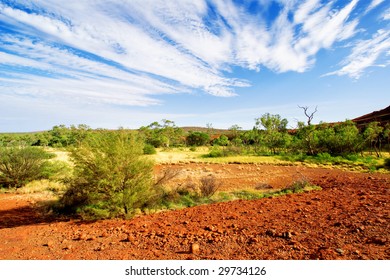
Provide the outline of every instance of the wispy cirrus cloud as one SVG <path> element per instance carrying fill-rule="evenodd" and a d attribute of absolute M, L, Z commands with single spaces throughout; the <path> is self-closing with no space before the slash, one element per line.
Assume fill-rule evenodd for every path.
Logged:
<path fill-rule="evenodd" d="M 385 20 L 390 20 L 390 8 L 387 9 L 387 11 L 386 9 L 382 15 L 382 19 Z"/>
<path fill-rule="evenodd" d="M 5 76 L 0 76 L 1 87 L 4 89 L 3 94 L 33 95 L 37 97 L 76 98 L 80 100 L 84 99 L 89 102 L 102 102 L 126 105 L 144 105 L 159 104 L 158 100 L 147 96 L 152 93 L 171 93 L 178 89 L 154 79 L 119 69 L 108 64 L 78 56 L 68 49 L 51 46 L 39 41 L 13 36 L 1 36 L 0 48 L 12 47 L 12 53 L 0 52 L 0 63 L 10 68 Z"/>
<path fill-rule="evenodd" d="M 224 1 L 220 0 L 200 1 L 183 0 L 179 1 L 147 0 L 121 1 L 36 0 L 32 1 L 14 1 L 12 5 L 7 2 L 0 4 L 0 27 L 3 31 L 0 35 L 0 64 L 5 74 L 0 75 L 0 84 L 3 94 L 33 95 L 42 98 L 60 98 L 77 99 L 83 102 L 96 102 L 126 105 L 151 105 L 160 103 L 157 95 L 200 91 L 217 96 L 235 96 L 236 88 L 250 86 L 250 81 L 234 78 L 233 67 L 259 71 L 264 67 L 279 73 L 289 71 L 304 72 L 315 64 L 317 53 L 322 49 L 331 48 L 334 44 L 351 38 L 356 34 L 359 18 L 354 11 L 360 1 L 354 0 L 336 5 L 334 1 L 325 4 L 319 0 L 295 1 L 273 1 L 245 2 L 239 5 L 236 1 Z M 371 46 L 379 50 L 370 54 L 356 46 L 355 54 L 365 54 L 375 60 L 386 48 L 385 32 L 370 40 Z M 361 70 L 354 70 L 345 62 L 344 70 L 337 73 L 356 73 L 349 76 L 356 78 L 360 76 L 367 63 L 360 62 Z M 383 1 L 375 0 L 369 4 L 371 10 Z M 269 17 L 270 8 L 276 9 L 275 16 Z"/>
<path fill-rule="evenodd" d="M 385 1 L 383 0 L 372 0 L 370 4 L 366 10 L 367 12 L 370 11 L 375 8 L 379 5 L 383 3 Z"/>
<path fill-rule="evenodd" d="M 371 38 L 366 40 L 362 40 L 356 44 L 353 48 L 351 53 L 342 63 L 342 68 L 336 71 L 326 74 L 327 75 L 339 75 L 337 76 L 347 75 L 355 79 L 359 79 L 366 69 L 370 67 L 385 67 L 390 65 L 390 60 L 384 60 L 380 63 L 379 60 L 380 56 L 386 57 L 390 56 L 390 30 L 380 30 Z"/>

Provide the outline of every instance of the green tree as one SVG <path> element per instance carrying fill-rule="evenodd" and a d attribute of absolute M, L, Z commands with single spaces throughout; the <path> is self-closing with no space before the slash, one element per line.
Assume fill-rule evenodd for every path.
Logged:
<path fill-rule="evenodd" d="M 267 113 L 256 119 L 256 128 L 259 130 L 264 129 L 263 139 L 267 147 L 275 154 L 279 148 L 286 148 L 287 144 L 289 141 L 289 137 L 287 133 L 287 126 L 288 122 L 287 119 L 282 119 L 279 114 L 273 115 L 269 113 Z"/>
<path fill-rule="evenodd" d="M 380 124 L 379 122 L 370 122 L 364 131 L 363 135 L 365 140 L 371 151 L 374 150 L 378 158 L 380 155 L 382 137 L 382 133 L 384 129 Z"/>
<path fill-rule="evenodd" d="M 87 134 L 92 132 L 91 128 L 87 125 L 83 124 L 79 124 L 77 127 L 73 125 L 71 125 L 69 130 L 68 137 L 68 145 L 77 145 L 81 143 L 87 136 Z"/>
<path fill-rule="evenodd" d="M 68 128 L 64 125 L 57 125 L 59 126 L 55 126 L 48 132 L 51 134 L 51 138 L 49 144 L 50 146 L 55 147 L 67 147 L 70 141 L 70 129 Z"/>
<path fill-rule="evenodd" d="M 137 134 L 123 130 L 117 131 L 102 131 L 87 136 L 80 146 L 72 149 L 70 156 L 74 164 L 74 175 L 69 188 L 62 198 L 61 203 L 64 209 L 71 212 L 78 212 L 85 215 L 97 218 L 105 218 L 126 215 L 124 216 L 132 215 L 136 209 L 142 206 L 148 199 L 152 191 L 153 181 L 153 162 L 147 159 L 143 155 L 144 144 Z"/>
<path fill-rule="evenodd" d="M 224 146 L 228 146 L 230 142 L 227 136 L 225 135 L 219 135 L 221 136 L 213 141 L 213 145 Z"/>
<path fill-rule="evenodd" d="M 390 151 L 390 123 L 387 123 L 384 128 L 383 135 L 384 140 L 387 146 L 389 153 Z"/>
<path fill-rule="evenodd" d="M 46 147 L 48 146 L 50 142 L 51 136 L 49 132 L 41 132 L 36 134 L 35 142 L 31 144 L 33 145 L 31 146 L 37 146 Z"/>
<path fill-rule="evenodd" d="M 259 137 L 259 133 L 257 128 L 255 127 L 251 130 L 246 131 L 241 134 L 240 138 L 243 144 L 248 146 L 249 145 L 255 145 L 255 146 L 259 145 L 260 142 Z"/>
<path fill-rule="evenodd" d="M 0 185 L 7 188 L 19 188 L 31 181 L 41 179 L 47 178 L 52 174 L 48 174 L 46 171 L 50 164 L 47 160 L 55 156 L 53 154 L 49 153 L 38 147 L 34 147 L 17 145 L 6 147 L 0 147 Z"/>
<path fill-rule="evenodd" d="M 330 139 L 331 145 L 330 154 L 337 155 L 344 155 L 352 153 L 356 153 L 360 150 L 361 144 L 360 136 L 359 135 L 359 131 L 354 122 L 347 120 L 347 121 L 334 125 L 334 138 Z"/>
<path fill-rule="evenodd" d="M 202 146 L 208 144 L 210 140 L 210 138 L 209 134 L 202 132 L 190 132 L 186 139 L 187 141 L 187 145 L 190 146 Z"/>
<path fill-rule="evenodd" d="M 314 151 L 313 155 L 314 154 L 323 153 L 334 154 L 338 154 L 341 152 L 337 150 L 341 143 L 338 143 L 334 126 L 327 123 L 320 123 L 320 124 L 314 127 L 312 141 L 312 147 Z"/>
<path fill-rule="evenodd" d="M 230 141 L 233 145 L 238 146 L 242 145 L 243 142 L 240 137 L 241 137 L 242 132 L 241 134 L 242 127 L 238 126 L 240 125 L 234 124 L 236 125 L 232 125 L 229 129 L 231 132 L 231 141 Z"/>
<path fill-rule="evenodd" d="M 160 147 L 167 147 L 179 145 L 183 140 L 183 135 L 184 133 L 182 129 L 176 126 L 174 122 L 169 120 L 163 119 L 161 124 L 158 122 L 154 122 L 147 126 L 142 126 L 139 130 L 147 143 L 152 145 L 157 148 Z"/>
<path fill-rule="evenodd" d="M 334 124 L 321 123 L 318 125 L 306 125 L 300 121 L 299 128 L 296 134 L 296 138 L 298 143 L 298 147 L 304 152 L 309 155 L 316 155 L 320 153 L 328 153 L 332 155 L 344 155 L 361 151 L 362 147 L 362 142 L 359 131 L 354 123 L 350 121 L 345 121 L 345 122 Z"/>
<path fill-rule="evenodd" d="M 303 122 L 298 122 L 298 127 L 297 132 L 294 138 L 294 149 L 299 151 L 303 151 L 305 153 L 309 155 L 314 155 L 318 153 L 319 141 L 320 141 L 318 136 L 317 126 L 312 125 L 311 123 L 314 117 L 314 115 L 317 111 L 317 105 L 312 113 L 308 112 L 309 108 L 308 106 L 299 106 L 298 104 L 299 109 L 303 109 L 304 114 L 307 118 L 307 125 Z"/>
<path fill-rule="evenodd" d="M 313 125 L 308 125 L 306 126 L 303 122 L 299 122 L 298 125 L 298 130 L 296 136 L 297 141 L 296 149 L 302 151 L 307 154 L 310 155 L 314 155 L 318 153 L 317 146 L 318 148 L 318 135 L 316 132 L 316 127 Z"/>

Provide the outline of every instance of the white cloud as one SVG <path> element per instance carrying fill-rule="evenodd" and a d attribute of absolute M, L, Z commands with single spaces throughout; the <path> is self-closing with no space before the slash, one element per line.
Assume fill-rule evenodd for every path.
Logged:
<path fill-rule="evenodd" d="M 370 11 L 375 8 L 383 2 L 385 1 L 383 0 L 372 0 L 372 1 L 368 7 L 366 11 L 366 12 Z"/>
<path fill-rule="evenodd" d="M 24 29 L 28 35 L 39 35 L 48 38 L 48 42 L 59 42 L 80 50 L 91 53 L 110 61 L 117 63 L 130 70 L 139 72 L 148 77 L 157 81 L 163 80 L 168 81 L 168 85 L 172 84 L 179 85 L 172 91 L 189 91 L 193 89 L 202 89 L 211 94 L 222 96 L 234 96 L 232 86 L 248 86 L 243 81 L 239 82 L 224 78 L 219 69 L 211 66 L 212 59 L 210 64 L 188 51 L 183 51 L 180 45 L 174 45 L 163 40 L 163 36 L 154 30 L 146 25 L 146 21 L 142 21 L 136 24 L 132 24 L 130 19 L 124 17 L 133 17 L 132 8 L 140 4 L 136 2 L 131 2 L 132 7 L 120 5 L 120 2 L 105 6 L 103 12 L 102 4 L 89 6 L 87 2 L 80 3 L 75 1 L 67 1 L 66 4 L 56 2 L 56 6 L 50 1 L 42 1 L 41 6 L 45 9 L 50 9 L 51 15 L 29 13 L 8 7 L 2 6 L 3 21 L 14 22 L 16 18 L 20 24 L 27 25 L 34 29 Z M 182 11 L 185 3 L 181 2 L 183 6 L 178 5 L 171 7 L 174 13 Z M 206 54 L 207 44 L 202 44 Z M 54 15 L 61 15 L 61 18 L 52 18 Z M 150 91 L 149 93 L 159 93 L 159 91 Z M 133 83 L 133 79 L 129 79 L 129 84 Z M 63 21 L 64 17 L 70 23 Z M 189 38 L 188 33 L 182 32 Z"/>
<path fill-rule="evenodd" d="M 390 20 L 390 8 L 387 9 L 387 11 L 386 9 L 382 15 L 382 19 L 385 20 Z"/>
<path fill-rule="evenodd" d="M 347 75 L 358 80 L 361 76 L 367 68 L 375 66 L 384 67 L 390 65 L 390 61 L 388 60 L 382 63 L 378 62 L 378 61 L 382 55 L 389 56 L 390 52 L 390 30 L 379 30 L 372 38 L 367 40 L 363 40 L 356 44 L 351 53 L 342 63 L 343 67 L 336 71 L 327 74 L 324 76 L 335 75 L 341 76 L 343 75 Z"/>
<path fill-rule="evenodd" d="M 353 36 L 357 25 L 357 20 L 348 21 L 350 15 L 357 3 L 357 1 L 351 1 L 348 5 L 339 11 L 335 12 L 331 12 L 331 6 L 328 4 L 312 14 L 307 20 L 303 22 L 303 30 L 307 35 L 300 38 L 295 46 L 299 52 L 307 54 L 307 56 L 316 54 L 321 48 L 329 48 L 336 42 L 347 39 Z"/>
<path fill-rule="evenodd" d="M 318 9 L 320 2 L 319 0 L 308 0 L 299 6 L 294 15 L 294 21 L 299 24 L 300 23 L 304 23 L 316 9 Z"/>
<path fill-rule="evenodd" d="M 275 19 L 269 20 L 267 15 L 269 2 L 263 0 L 259 2 L 263 8 L 256 14 L 250 13 L 246 5 L 239 6 L 232 0 L 191 1 L 137 0 L 130 1 L 112 0 L 71 0 L 65 1 L 49 0 L 21 1 L 30 12 L 0 3 L 0 20 L 18 32 L 0 33 L 0 46 L 4 51 L 0 53 L 0 64 L 10 68 L 30 68 L 35 71 L 10 72 L 7 77 L 1 77 L 0 88 L 11 94 L 34 94 L 38 96 L 58 96 L 62 98 L 78 98 L 87 102 L 98 102 L 131 105 L 144 105 L 159 104 L 158 98 L 151 97 L 158 94 L 187 93 L 200 90 L 216 96 L 235 96 L 235 88 L 250 86 L 248 81 L 232 78 L 227 73 L 235 66 L 258 71 L 264 66 L 276 72 L 296 71 L 303 72 L 314 65 L 316 55 L 321 49 L 330 48 L 336 43 L 350 38 L 355 35 L 359 19 L 352 16 L 358 1 L 352 0 L 342 7 L 337 7 L 333 1 L 326 4 L 319 0 L 293 1 L 280 1 L 281 10 Z M 370 6 L 377 6 L 382 2 L 374 0 Z"/>
<path fill-rule="evenodd" d="M 132 74 L 109 65 L 80 57 L 65 49 L 61 49 L 30 40 L 7 36 L 0 36 L 1 41 L 0 46 L 17 54 L 0 52 L 0 60 L 3 65 L 29 68 L 28 73 L 20 71 L 10 72 L 11 78 L 0 78 L 3 83 L 4 93 L 25 94 L 30 94 L 34 93 L 38 96 L 52 96 L 74 98 L 81 99 L 86 98 L 89 102 L 93 101 L 127 105 L 145 105 L 158 104 L 158 101 L 146 96 L 152 94 L 177 92 L 176 88 L 146 76 Z M 38 70 L 40 75 L 35 74 Z M 24 57 L 19 55 L 23 53 Z"/>

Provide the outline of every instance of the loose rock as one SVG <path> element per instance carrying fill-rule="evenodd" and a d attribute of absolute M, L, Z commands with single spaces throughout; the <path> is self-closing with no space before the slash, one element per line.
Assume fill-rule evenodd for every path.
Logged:
<path fill-rule="evenodd" d="M 200 249 L 200 248 L 199 244 L 195 243 L 191 244 L 190 252 L 193 254 L 195 254 L 199 253 Z"/>

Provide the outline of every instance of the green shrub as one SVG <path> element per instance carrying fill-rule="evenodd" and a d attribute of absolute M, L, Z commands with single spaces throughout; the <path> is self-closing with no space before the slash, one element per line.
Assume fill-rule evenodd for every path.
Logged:
<path fill-rule="evenodd" d="M 221 135 L 221 136 L 213 141 L 213 145 L 224 146 L 228 146 L 230 142 L 229 141 L 228 137 L 225 135 Z"/>
<path fill-rule="evenodd" d="M 82 142 L 80 146 L 71 150 L 70 157 L 74 164 L 74 173 L 73 177 L 69 182 L 69 188 L 60 201 L 60 205 L 65 212 L 78 213 L 88 218 L 104 218 L 120 216 L 130 216 L 147 201 L 152 191 L 153 181 L 153 163 L 145 158 L 143 155 L 144 144 L 140 140 L 137 134 L 121 130 L 118 131 L 101 131 L 98 134 L 90 135 Z"/>
<path fill-rule="evenodd" d="M 144 154 L 149 155 L 155 154 L 157 153 L 155 147 L 153 145 L 149 144 L 145 144 L 144 148 L 143 149 Z"/>
<path fill-rule="evenodd" d="M 213 146 L 208 154 L 205 155 L 205 157 L 212 157 L 210 158 L 223 157 L 224 155 L 224 153 L 222 148 L 218 146 Z"/>
<path fill-rule="evenodd" d="M 195 132 L 190 132 L 186 139 L 187 143 L 187 145 L 192 146 L 203 146 L 209 143 L 210 139 L 210 137 L 207 133 L 201 132 L 197 132 L 197 131 Z"/>
<path fill-rule="evenodd" d="M 63 161 L 58 160 L 54 160 L 54 161 L 50 160 L 43 166 L 42 173 L 42 177 L 56 181 L 61 181 L 66 178 L 67 178 L 71 175 L 72 171 L 72 169 L 69 165 L 69 164 Z"/>
<path fill-rule="evenodd" d="M 282 192 L 285 192 L 286 194 L 295 193 L 300 193 L 304 191 L 305 187 L 306 187 L 310 184 L 309 183 L 306 179 L 301 179 L 296 181 L 295 181 L 291 184 L 282 190 Z"/>
<path fill-rule="evenodd" d="M 196 147 L 195 146 L 191 146 L 189 149 L 190 151 L 195 152 L 196 151 Z"/>
<path fill-rule="evenodd" d="M 359 160 L 359 156 L 355 154 L 348 154 L 350 155 L 346 155 L 345 158 L 349 160 L 349 161 L 356 162 Z"/>
<path fill-rule="evenodd" d="M 233 146 L 221 147 L 216 145 L 211 148 L 209 153 L 204 156 L 205 157 L 215 158 L 218 157 L 224 157 L 233 156 L 242 155 L 242 149 L 241 147 Z"/>
<path fill-rule="evenodd" d="M 37 147 L 12 146 L 10 147 L 4 147 L 0 148 L 0 186 L 7 188 L 19 188 L 28 183 L 34 180 L 50 178 L 57 170 L 50 169 L 53 164 L 47 160 L 55 156 L 54 155 L 45 151 L 41 148 Z"/>
<path fill-rule="evenodd" d="M 306 191 L 315 190 L 321 190 L 321 187 L 314 185 L 307 179 L 304 177 L 301 178 L 293 182 L 288 186 L 281 190 L 279 193 L 282 194 L 301 193 Z"/>
<path fill-rule="evenodd" d="M 237 191 L 233 192 L 234 197 L 239 198 L 237 199 L 251 200 L 263 198 L 265 195 L 262 193 L 254 191 L 242 190 L 241 191 Z"/>
<path fill-rule="evenodd" d="M 242 155 L 243 153 L 242 148 L 237 146 L 229 146 L 225 148 L 224 147 L 224 152 L 225 156 L 231 156 Z"/>
<path fill-rule="evenodd" d="M 326 163 L 328 162 L 332 162 L 333 158 L 332 157 L 329 153 L 325 152 L 323 153 L 318 153 L 316 157 L 316 159 L 320 162 Z"/>

